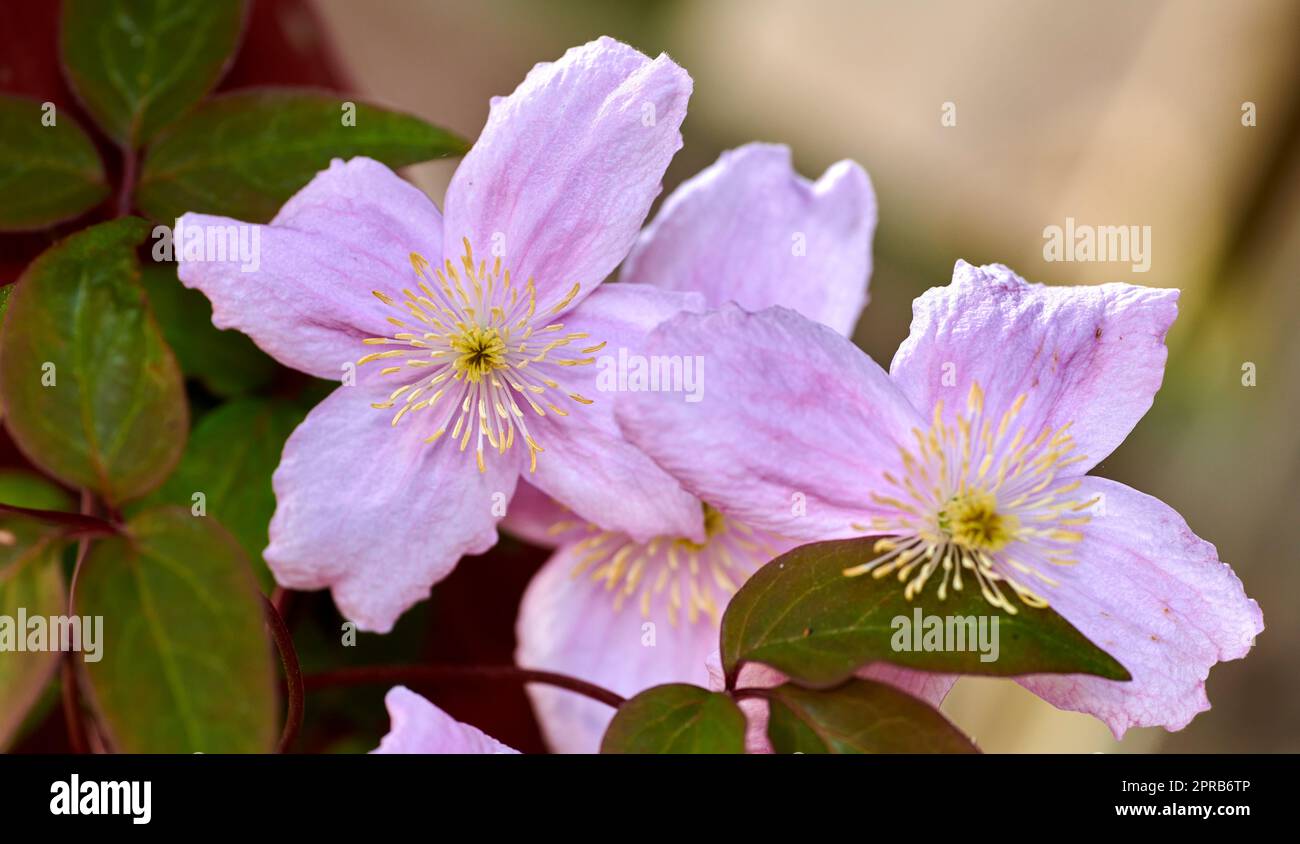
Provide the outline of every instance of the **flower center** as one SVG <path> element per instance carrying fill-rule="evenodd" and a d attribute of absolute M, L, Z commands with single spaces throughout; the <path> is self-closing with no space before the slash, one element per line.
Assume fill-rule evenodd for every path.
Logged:
<path fill-rule="evenodd" d="M 876 578 L 896 574 L 909 600 L 924 589 L 931 576 L 939 575 L 938 598 L 944 600 L 948 589 L 962 590 L 964 573 L 975 579 L 985 600 L 1013 614 L 1018 610 L 1003 591 L 1005 585 L 1028 607 L 1046 607 L 1048 602 L 1029 584 L 1057 585 L 1047 573 L 1051 567 L 1077 564 L 1072 549 L 1084 536 L 1077 528 L 1091 521 L 1085 511 L 1097 501 L 1071 498 L 1082 482 L 1076 478 L 1058 481 L 1061 470 L 1086 458 L 1075 453 L 1069 423 L 1055 430 L 1045 428 L 1030 440 L 1027 428 L 1014 426 L 1028 396 L 1020 394 L 995 425 L 985 417 L 983 391 L 973 382 L 964 410 L 950 423 L 944 419 L 942 402 L 936 403 L 929 431 L 913 430 L 915 449 L 900 448 L 904 474 L 882 473 L 887 489 L 872 493 L 871 500 L 881 510 L 867 525 L 855 524 L 854 528 L 884 537 L 875 543 L 876 559 L 844 571 L 851 577 L 871 572 Z"/>
<path fill-rule="evenodd" d="M 473 384 L 481 381 L 485 375 L 504 366 L 506 359 L 506 347 L 497 328 L 483 328 L 473 324 L 466 331 L 450 340 L 450 347 L 459 354 L 452 366 Z"/>
<path fill-rule="evenodd" d="M 403 316 L 386 318 L 398 331 L 391 336 L 364 339 L 366 345 L 400 347 L 365 355 L 357 363 L 396 359 L 379 373 L 406 379 L 385 401 L 371 405 L 378 409 L 398 408 L 391 421 L 394 426 L 406 415 L 433 415 L 432 434 L 425 441 L 432 444 L 449 432 L 464 452 L 473 438 L 478 469 L 485 472 L 484 443 L 503 455 L 519 437 L 529 449 L 530 471 L 536 471 L 537 455 L 544 450 L 529 431 L 523 405 L 540 417 L 569 415 L 558 403 L 564 397 L 583 406 L 593 401 L 563 388 L 555 377 L 561 368 L 595 363 L 594 353 L 605 347 L 604 341 L 573 352 L 568 346 L 590 336 L 585 332 L 564 332 L 564 325 L 550 320 L 567 309 L 582 288 L 576 283 L 562 298 L 539 313 L 536 288 L 531 277 L 521 292 L 498 257 L 490 268 L 484 260 L 476 264 L 469 240 L 465 239 L 460 271 L 449 260 L 431 272 L 429 262 L 416 252 L 409 257 L 418 280 L 417 289 L 403 289 L 400 301 L 378 290 L 373 293 L 379 300 Z"/>
<path fill-rule="evenodd" d="M 1014 515 L 1000 513 L 997 508 L 997 499 L 993 494 L 980 490 L 971 490 L 951 500 L 939 513 L 940 528 L 948 535 L 953 543 L 970 551 L 998 551 L 1009 545 L 1019 522 Z"/>
<path fill-rule="evenodd" d="M 637 595 L 642 617 L 652 619 L 664 609 L 671 625 L 677 626 L 684 610 L 689 624 L 705 619 L 718 624 L 722 608 L 751 573 L 791 545 L 788 541 L 728 518 L 705 503 L 704 510 L 706 539 L 702 544 L 684 538 L 659 537 L 640 545 L 623 534 L 602 531 L 595 525 L 587 524 L 589 535 L 578 542 L 574 548 L 577 558 L 571 576 L 586 576 L 599 583 L 612 595 L 615 611 L 620 611 L 628 598 Z M 551 529 L 552 534 L 564 533 L 580 525 L 576 521 L 557 522 Z"/>

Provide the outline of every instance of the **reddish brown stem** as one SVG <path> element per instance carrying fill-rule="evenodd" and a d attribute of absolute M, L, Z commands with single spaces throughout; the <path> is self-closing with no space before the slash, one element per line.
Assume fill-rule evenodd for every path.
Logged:
<path fill-rule="evenodd" d="M 128 146 L 123 146 L 123 173 L 116 206 L 116 216 L 120 218 L 129 215 L 132 209 L 138 160 L 136 152 Z"/>
<path fill-rule="evenodd" d="M 284 670 L 287 704 L 286 720 L 278 746 L 278 752 L 286 753 L 293 744 L 302 724 L 305 706 L 304 681 L 292 637 L 275 603 L 263 597 L 266 619 L 279 652 Z"/>
<path fill-rule="evenodd" d="M 522 683 L 539 683 L 565 689 L 617 708 L 626 701 L 622 696 L 594 684 L 564 674 L 506 666 L 413 665 L 369 666 L 344 668 L 306 676 L 304 683 L 307 691 L 336 686 L 351 686 L 372 684 L 435 683 L 451 680 L 504 680 Z"/>
<path fill-rule="evenodd" d="M 65 536 L 80 538 L 121 534 L 122 528 L 114 522 L 84 513 L 73 513 L 62 511 L 36 509 L 7 504 L 0 504 L 0 511 L 38 520 L 65 528 Z"/>

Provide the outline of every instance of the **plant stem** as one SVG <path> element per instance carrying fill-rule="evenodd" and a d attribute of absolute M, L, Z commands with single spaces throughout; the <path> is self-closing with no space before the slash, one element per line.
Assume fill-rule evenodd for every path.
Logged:
<path fill-rule="evenodd" d="M 626 700 L 622 696 L 596 685 L 564 674 L 506 666 L 414 665 L 370 666 L 344 668 L 307 676 L 304 681 L 307 691 L 336 686 L 351 686 L 371 684 L 434 683 L 450 680 L 504 680 L 522 683 L 538 683 L 565 689 L 617 708 Z"/>
<path fill-rule="evenodd" d="M 734 699 L 739 700 L 748 698 L 771 699 L 774 697 L 772 688 L 756 687 L 746 687 L 744 688 L 736 689 L 731 692 Z"/>
<path fill-rule="evenodd" d="M 284 670 L 288 708 L 285 725 L 276 752 L 283 753 L 288 752 L 296 738 L 303 720 L 304 708 L 304 683 L 299 662 L 290 632 L 285 624 L 275 603 L 263 597 L 266 618 L 280 655 Z"/>
<path fill-rule="evenodd" d="M 75 754 L 85 754 L 87 750 L 87 743 L 79 705 L 75 665 L 72 660 L 73 654 L 70 650 L 61 658 L 61 693 L 62 707 L 70 750 Z"/>
<path fill-rule="evenodd" d="M 122 148 L 123 158 L 123 174 L 117 201 L 116 216 L 120 218 L 129 215 L 133 204 L 133 193 L 135 188 L 137 164 L 137 153 L 128 146 Z"/>
<path fill-rule="evenodd" d="M 86 733 L 81 713 L 77 671 L 73 651 L 69 650 L 63 656 L 61 668 L 61 692 L 63 711 L 70 747 L 74 753 L 82 754 L 87 752 Z M 76 558 L 68 590 L 68 615 L 76 615 L 75 598 L 78 579 L 91 542 L 89 533 L 83 533 L 78 545 Z M 87 489 L 82 489 L 80 501 L 80 514 L 54 513 L 61 519 L 49 519 L 57 523 L 68 524 L 61 517 L 75 518 L 95 522 L 103 521 L 93 515 L 96 506 L 94 495 Z M 26 511 L 26 515 L 42 519 L 41 513 L 48 515 L 54 511 L 33 511 L 26 508 L 5 508 L 17 511 Z"/>
<path fill-rule="evenodd" d="M 0 511 L 34 519 L 66 528 L 65 536 L 83 538 L 121 534 L 122 530 L 120 526 L 108 520 L 97 517 L 84 512 L 79 514 L 62 511 L 29 508 L 6 504 L 0 504 Z"/>

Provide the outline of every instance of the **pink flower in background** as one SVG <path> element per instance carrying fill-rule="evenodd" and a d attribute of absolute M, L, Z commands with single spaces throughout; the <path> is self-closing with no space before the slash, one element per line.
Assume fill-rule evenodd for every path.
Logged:
<path fill-rule="evenodd" d="M 576 518 L 530 486 L 522 486 L 504 526 L 531 541 L 558 549 L 530 584 L 522 603 L 517 628 L 519 664 L 578 676 L 628 696 L 662 682 L 707 682 L 706 657 L 717 648 L 720 614 L 733 593 L 753 571 L 798 542 L 713 509 L 707 496 L 695 506 L 704 512 L 705 540 L 665 531 L 647 541 L 607 523 Z M 628 256 L 621 278 L 666 290 L 698 291 L 712 308 L 733 300 L 751 309 L 786 304 L 848 336 L 866 303 L 877 205 L 866 173 L 855 162 L 839 162 L 813 183 L 796 174 L 787 147 L 752 144 L 730 152 L 674 192 Z M 613 711 L 604 705 L 557 689 L 531 686 L 528 692 L 551 748 L 563 752 L 595 752 Z M 703 405 L 714 388 L 708 342 L 659 351 L 672 356 L 704 354 Z M 687 403 L 682 393 L 663 393 L 667 400 Z"/>
<path fill-rule="evenodd" d="M 751 314 L 735 307 L 671 319 L 652 334 L 649 350 L 705 349 L 711 380 L 703 402 L 679 404 L 660 394 L 634 393 L 617 415 L 624 432 L 687 487 L 731 519 L 802 541 L 870 534 L 880 536 L 875 556 L 852 573 L 902 580 L 909 595 L 927 594 L 931 602 L 956 588 L 979 589 L 990 602 L 1010 612 L 1047 603 L 1131 672 L 1131 683 L 1075 675 L 1023 677 L 1019 682 L 1058 707 L 1094 714 L 1120 736 L 1131 726 L 1182 727 L 1209 705 L 1203 685 L 1212 664 L 1245 656 L 1263 626 L 1261 612 L 1227 564 L 1167 505 L 1122 484 L 1085 474 L 1119 445 L 1151 405 L 1163 377 L 1166 334 L 1176 315 L 1177 291 L 1118 284 L 1062 289 L 1028 283 L 1003 266 L 974 267 L 959 261 L 950 286 L 930 290 L 915 301 L 912 328 L 887 373 L 840 335 L 782 307 Z M 806 498 L 806 513 L 793 515 L 788 501 L 797 492 Z"/>
<path fill-rule="evenodd" d="M 372 753 L 379 754 L 517 754 L 517 751 L 488 736 L 473 726 L 458 721 L 420 695 L 402 686 L 392 687 L 385 697 L 385 704 L 390 716 L 391 724 L 390 730 Z"/>
<path fill-rule="evenodd" d="M 277 504 L 265 557 L 280 584 L 297 589 L 331 588 L 341 612 L 364 629 L 387 631 L 404 610 L 426 596 L 463 555 L 483 552 L 497 541 L 495 526 L 521 475 L 583 517 L 645 540 L 667 531 L 703 540 L 699 502 L 621 437 L 613 418 L 613 394 L 596 395 L 594 360 L 602 348 L 637 349 L 648 329 L 684 308 L 700 308 L 698 296 L 642 285 L 598 286 L 630 250 L 680 140 L 692 80 L 665 55 L 653 60 L 607 37 L 569 51 L 557 62 L 537 65 L 511 96 L 494 99 L 486 127 L 447 188 L 445 217 L 424 194 L 372 160 L 336 161 L 287 203 L 268 226 L 260 226 L 260 268 L 242 273 L 240 261 L 181 260 L 180 278 L 212 300 L 214 324 L 243 331 L 281 363 L 318 377 L 337 380 L 354 360 L 360 366 L 355 386 L 342 385 L 313 411 L 288 440 L 274 482 Z M 243 224 L 227 219 L 188 213 L 181 221 L 190 230 Z"/>

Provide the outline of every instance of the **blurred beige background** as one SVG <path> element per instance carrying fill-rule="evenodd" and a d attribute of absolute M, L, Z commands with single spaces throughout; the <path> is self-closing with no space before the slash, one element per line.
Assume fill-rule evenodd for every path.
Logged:
<path fill-rule="evenodd" d="M 732 146 L 754 139 L 789 143 L 804 174 L 814 176 L 840 157 L 856 159 L 869 169 L 881 201 L 871 304 L 855 339 L 884 365 L 907 330 L 911 299 L 930 286 L 947 284 L 954 259 L 1006 263 L 1031 280 L 1057 284 L 1123 281 L 1184 289 L 1165 385 L 1154 409 L 1124 445 L 1096 471 L 1169 501 L 1232 564 L 1264 609 L 1267 628 L 1248 660 L 1217 666 L 1207 684 L 1214 707 L 1181 733 L 1136 729 L 1121 743 L 1090 717 L 1057 711 L 1008 681 L 962 680 L 944 708 L 989 751 L 1300 751 L 1300 625 L 1294 607 L 1300 591 L 1296 528 L 1300 522 L 1300 337 L 1300 50 L 1300 3 L 1283 0 L 1052 3 L 1017 0 L 888 3 L 841 0 L 716 0 L 649 2 L 448 2 L 444 0 L 318 0 L 321 13 L 359 92 L 476 137 L 492 95 L 509 93 L 531 66 L 603 33 L 623 39 L 648 53 L 669 52 L 695 77 L 695 93 L 684 131 L 686 143 L 667 176 L 668 190 Z M 1151 225 L 1151 271 L 1135 274 L 1127 263 L 1046 263 L 1042 230 L 1069 217 L 1095 225 Z M 439 199 L 452 165 L 418 167 L 412 175 Z M 1242 103 L 1255 103 L 1257 126 L 1242 126 Z M 1257 386 L 1241 385 L 1243 363 L 1256 364 Z M 943 103 L 955 104 L 956 126 L 941 126 Z"/>

